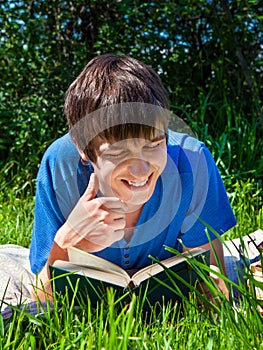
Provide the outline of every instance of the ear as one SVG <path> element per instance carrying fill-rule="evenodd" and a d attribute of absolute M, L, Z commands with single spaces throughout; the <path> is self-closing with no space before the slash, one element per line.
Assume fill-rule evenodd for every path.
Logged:
<path fill-rule="evenodd" d="M 87 155 L 82 151 L 84 150 L 81 150 L 76 141 L 73 137 L 72 140 L 75 145 L 80 156 L 82 160 L 86 162 L 90 160 L 89 159 Z"/>

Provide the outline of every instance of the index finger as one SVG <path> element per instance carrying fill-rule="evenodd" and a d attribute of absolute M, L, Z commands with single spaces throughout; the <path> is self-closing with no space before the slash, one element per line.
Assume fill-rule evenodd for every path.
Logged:
<path fill-rule="evenodd" d="M 103 208 L 104 206 L 107 210 L 108 209 L 120 212 L 124 212 L 124 205 L 122 201 L 117 197 L 100 197 L 96 199 L 102 204 Z"/>

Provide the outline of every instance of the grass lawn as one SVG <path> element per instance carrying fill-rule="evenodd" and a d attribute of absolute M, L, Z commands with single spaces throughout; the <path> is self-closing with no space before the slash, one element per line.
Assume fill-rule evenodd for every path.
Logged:
<path fill-rule="evenodd" d="M 110 292 L 96 309 L 92 309 L 88 301 L 77 309 L 64 298 L 56 299 L 52 309 L 48 306 L 39 316 L 32 316 L 25 311 L 15 310 L 12 318 L 7 322 L 0 317 L 0 349 L 171 349 L 239 349 L 263 349 L 263 317 L 257 310 L 258 305 L 252 293 L 244 285 L 240 287 L 243 294 L 242 306 L 238 309 L 222 297 L 221 304 L 211 305 L 204 301 L 203 306 L 198 306 L 196 294 L 192 294 L 189 300 L 184 301 L 181 307 L 168 305 L 162 308 L 161 313 L 152 312 L 148 317 L 143 316 L 140 301 L 134 296 L 128 305 L 121 304 Z M 19 193 L 3 191 L 1 195 L 1 244 L 10 243 L 29 246 L 33 219 L 33 209 L 34 199 L 31 195 L 19 197 Z M 227 233 L 227 238 L 231 238 L 244 235 L 251 232 L 259 227 L 263 228 L 262 217 L 262 192 L 257 183 L 252 180 L 245 182 L 228 179 L 226 182 L 230 200 L 238 221 L 238 226 Z M 246 278 L 251 279 L 249 273 Z"/>

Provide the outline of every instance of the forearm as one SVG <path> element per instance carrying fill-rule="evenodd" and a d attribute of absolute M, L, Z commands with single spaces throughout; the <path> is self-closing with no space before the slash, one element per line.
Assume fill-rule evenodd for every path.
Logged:
<path fill-rule="evenodd" d="M 54 264 L 55 260 L 68 260 L 67 248 L 73 246 L 90 253 L 96 252 L 111 246 L 114 242 L 119 240 L 124 236 L 125 220 L 125 213 L 123 208 L 123 204 L 118 198 L 112 197 L 105 197 L 95 198 L 96 193 L 94 185 L 91 180 L 86 191 L 70 214 L 65 223 L 61 226 L 57 232 L 45 266 L 37 276 L 37 287 L 33 297 L 43 300 L 52 298 L 52 286 L 50 280 L 49 266 Z"/>
<path fill-rule="evenodd" d="M 223 247 L 221 242 L 219 239 L 215 239 L 210 243 L 205 244 L 200 246 L 201 248 L 210 250 L 210 266 L 212 270 L 219 273 L 223 272 L 225 276 L 226 274 L 225 263 L 224 258 Z M 217 285 L 219 290 L 223 292 L 228 299 L 229 297 L 229 293 L 226 285 L 223 279 L 218 277 L 217 275 L 211 272 L 211 276 L 215 281 Z"/>
<path fill-rule="evenodd" d="M 52 282 L 50 281 L 52 276 L 50 276 L 49 266 L 55 264 L 53 263 L 57 260 L 68 260 L 68 257 L 67 250 L 63 249 L 55 242 L 54 242 L 50 251 L 50 253 L 47 261 L 45 265 L 41 271 L 36 275 L 36 279 L 34 287 L 31 294 L 32 294 L 32 299 L 36 300 L 45 301 L 48 299 L 52 301 L 53 300 L 52 289 Z"/>
<path fill-rule="evenodd" d="M 216 239 L 209 243 L 205 244 L 201 246 L 204 249 L 210 249 L 210 265 L 215 266 L 216 266 L 220 269 L 218 270 L 223 270 L 224 274 L 226 274 L 226 273 L 223 248 L 222 243 L 218 240 L 220 239 Z"/>
<path fill-rule="evenodd" d="M 205 249 L 210 248 L 210 268 L 217 272 L 223 272 L 225 276 L 226 274 L 225 263 L 224 258 L 223 247 L 221 242 L 218 238 L 212 241 L 212 242 L 202 246 Z M 211 275 L 215 281 L 219 290 L 224 293 L 227 298 L 229 298 L 229 292 L 225 283 L 223 279 L 212 273 L 211 274 Z"/>
<path fill-rule="evenodd" d="M 48 299 L 51 300 L 53 299 L 52 287 L 52 283 L 50 273 L 49 266 L 54 264 L 55 261 L 58 260 L 68 261 L 67 247 L 74 246 L 79 248 L 88 252 L 93 252 L 93 250 L 99 250 L 97 245 L 95 249 L 93 245 L 85 239 L 77 236 L 73 229 L 66 223 L 58 230 L 55 239 L 50 251 L 47 261 L 42 270 L 36 275 L 36 279 L 31 294 L 32 299 L 37 300 L 44 301 Z"/>

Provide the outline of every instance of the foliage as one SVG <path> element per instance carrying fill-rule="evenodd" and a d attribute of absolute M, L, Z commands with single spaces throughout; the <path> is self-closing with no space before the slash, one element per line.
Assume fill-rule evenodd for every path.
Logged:
<path fill-rule="evenodd" d="M 30 242 L 31 238 L 31 234 L 33 221 L 33 214 L 34 202 L 32 196 L 23 199 L 17 198 L 12 192 L 7 194 L 3 192 L 0 198 L 0 219 L 1 223 L 0 234 L 0 244 L 17 244 L 22 246 L 29 247 Z"/>
<path fill-rule="evenodd" d="M 262 7 L 259 1 L 238 0 L 234 1 L 175 1 L 167 0 L 146 2 L 137 0 L 105 1 L 66 0 L 14 1 L 1 2 L 0 9 L 1 38 L 0 55 L 1 76 L 4 78 L 0 87 L 0 164 L 5 166 L 6 175 L 11 178 L 15 172 L 22 174 L 20 181 L 34 179 L 41 156 L 50 142 L 65 132 L 66 127 L 63 115 L 63 102 L 64 94 L 69 84 L 91 58 L 98 54 L 111 52 L 128 54 L 140 59 L 151 65 L 159 72 L 168 91 L 174 112 L 185 118 L 191 127 L 197 125 L 200 130 L 209 125 L 209 134 L 214 140 L 231 131 L 228 142 L 232 143 L 236 134 L 246 134 L 248 139 L 252 128 L 254 139 L 262 141 L 262 118 L 260 102 L 262 98 Z M 256 150 L 254 141 L 250 144 L 249 140 L 245 147 L 236 147 L 235 154 L 238 158 L 229 168 L 245 167 L 253 153 L 253 160 L 246 169 L 250 170 L 262 167 L 261 144 Z"/>
<path fill-rule="evenodd" d="M 142 313 L 142 304 L 134 294 L 130 303 L 125 305 L 115 298 L 113 291 L 109 290 L 106 296 L 95 308 L 91 307 L 89 299 L 76 308 L 73 302 L 69 302 L 67 296 L 55 296 L 54 303 L 40 306 L 37 315 L 30 314 L 26 308 L 12 307 L 13 316 L 5 321 L 0 314 L 0 344 L 2 349 L 115 349 L 227 349 L 239 350 L 254 349 L 260 349 L 263 344 L 263 328 L 262 317 L 257 309 L 257 302 L 251 293 L 249 293 L 243 285 L 240 290 L 246 295 L 242 299 L 242 305 L 238 308 L 223 298 L 214 305 L 208 302 L 198 303 L 195 292 L 191 294 L 190 298 L 179 305 L 168 304 L 157 312 L 155 306 L 149 314 Z"/>

